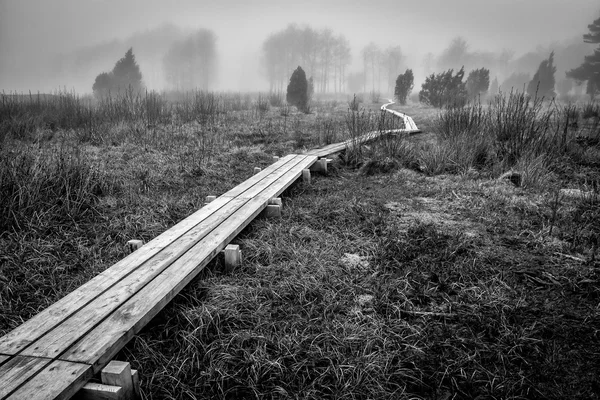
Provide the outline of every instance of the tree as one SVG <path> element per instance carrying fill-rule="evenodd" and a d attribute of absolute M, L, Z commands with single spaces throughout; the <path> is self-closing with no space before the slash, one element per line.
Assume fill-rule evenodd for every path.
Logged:
<path fill-rule="evenodd" d="M 388 83 L 387 89 L 390 93 L 394 87 L 395 80 L 400 72 L 403 56 L 400 46 L 396 46 L 394 47 L 390 47 L 385 50 L 384 55 Z"/>
<path fill-rule="evenodd" d="M 479 96 L 479 95 L 488 91 L 490 82 L 489 79 L 489 69 L 483 68 L 473 70 L 469 74 L 466 83 L 466 88 L 469 98 L 473 98 Z"/>
<path fill-rule="evenodd" d="M 531 79 L 530 75 L 526 73 L 519 73 L 515 72 L 508 77 L 500 86 L 500 90 L 503 91 L 508 92 L 512 91 L 523 92 L 527 84 Z"/>
<path fill-rule="evenodd" d="M 316 30 L 308 26 L 301 28 L 292 24 L 283 30 L 272 34 L 262 43 L 262 63 L 264 74 L 268 79 L 271 91 L 284 90 L 290 75 L 298 64 L 304 66 L 306 74 L 313 77 L 316 91 L 341 91 L 346 77 L 345 69 L 351 62 L 350 46 L 348 40 L 342 35 L 334 36 L 332 31 L 328 29 Z"/>
<path fill-rule="evenodd" d="M 143 90 L 142 74 L 133 54 L 132 47 L 126 52 L 125 56 L 117 61 L 112 71 L 108 73 L 104 72 L 97 76 L 92 88 L 95 95 L 101 97 L 105 96 L 110 93 L 116 93 L 130 89 L 136 91 Z"/>
<path fill-rule="evenodd" d="M 556 95 L 555 90 L 555 79 L 554 75 L 556 71 L 556 67 L 554 64 L 554 52 L 552 51 L 548 59 L 541 62 L 533 78 L 529 83 L 527 88 L 527 92 L 531 97 L 538 96 L 536 97 L 554 98 Z"/>
<path fill-rule="evenodd" d="M 125 90 L 129 88 L 138 91 L 142 89 L 142 74 L 133 54 L 132 47 L 126 53 L 124 57 L 118 60 L 113 69 L 112 73 L 114 81 L 114 87 L 119 91 Z"/>
<path fill-rule="evenodd" d="M 163 58 L 163 68 L 167 83 L 173 88 L 179 90 L 198 88 L 207 90 L 216 73 L 216 36 L 212 31 L 205 29 L 199 29 L 183 39 L 173 43 Z"/>
<path fill-rule="evenodd" d="M 499 85 L 497 77 L 495 77 L 491 84 L 489 91 L 492 95 L 494 95 L 498 94 L 499 90 Z"/>
<path fill-rule="evenodd" d="M 298 66 L 291 76 L 289 83 L 287 87 L 287 92 L 286 99 L 288 103 L 295 106 L 300 109 L 305 109 L 307 105 L 308 101 L 308 84 L 304 70 L 299 66 Z"/>
<path fill-rule="evenodd" d="M 464 66 L 453 76 L 453 68 L 438 74 L 433 74 L 426 78 L 419 93 L 419 101 L 426 104 L 436 107 L 441 107 L 447 105 L 461 105 L 466 102 L 467 94 L 465 84 L 462 80 L 464 76 Z"/>
<path fill-rule="evenodd" d="M 92 88 L 94 93 L 98 97 L 103 97 L 107 96 L 112 89 L 112 73 L 102 72 L 96 78 Z"/>
<path fill-rule="evenodd" d="M 593 100 L 600 87 L 600 45 L 591 55 L 585 56 L 584 61 L 580 66 L 571 70 L 566 73 L 566 76 L 578 82 L 582 82 L 587 81 L 587 92 Z M 582 35 L 585 43 L 600 44 L 600 17 L 592 22 L 592 24 L 588 25 L 590 33 Z"/>
<path fill-rule="evenodd" d="M 414 86 L 414 77 L 413 73 L 411 69 L 407 69 L 405 73 L 397 76 L 394 94 L 396 98 L 400 104 L 404 105 L 406 104 L 406 100 L 412 90 Z"/>
<path fill-rule="evenodd" d="M 314 94 L 314 81 L 312 76 L 308 79 L 307 84 L 307 100 L 309 103 L 312 99 Z"/>

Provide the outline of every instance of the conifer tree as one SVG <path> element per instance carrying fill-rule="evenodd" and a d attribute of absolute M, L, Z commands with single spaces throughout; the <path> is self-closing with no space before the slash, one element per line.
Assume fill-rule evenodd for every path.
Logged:
<path fill-rule="evenodd" d="M 299 66 L 294 71 L 290 79 L 287 89 L 286 99 L 288 103 L 295 106 L 300 109 L 305 109 L 308 102 L 308 82 L 304 70 Z"/>
<path fill-rule="evenodd" d="M 555 79 L 554 75 L 556 71 L 556 67 L 554 64 L 554 52 L 551 53 L 548 59 L 541 62 L 533 78 L 529 83 L 527 89 L 527 93 L 532 97 L 554 98 L 556 96 L 555 89 Z"/>
<path fill-rule="evenodd" d="M 586 56 L 581 66 L 571 70 L 566 73 L 567 77 L 573 79 L 577 82 L 582 82 L 587 81 L 587 92 L 593 99 L 600 88 L 600 46 L 596 49 L 595 49 L 593 54 Z M 585 43 L 600 44 L 600 17 L 588 26 L 590 33 L 582 35 Z"/>

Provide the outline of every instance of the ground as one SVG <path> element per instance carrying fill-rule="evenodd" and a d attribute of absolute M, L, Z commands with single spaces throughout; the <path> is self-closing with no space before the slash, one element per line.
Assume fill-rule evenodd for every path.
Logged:
<path fill-rule="evenodd" d="M 600 267 L 591 238 L 600 232 L 598 194 L 592 190 L 582 197 L 557 195 L 557 188 L 591 189 L 588 183 L 599 177 L 597 167 L 564 163 L 564 170 L 552 171 L 552 187 L 519 188 L 495 175 L 475 170 L 449 174 L 427 174 L 416 164 L 397 159 L 392 168 L 366 170 L 343 155 L 335 159 L 327 176 L 315 176 L 310 186 L 300 182 L 284 193 L 282 218 L 256 220 L 233 241 L 242 247 L 244 262 L 237 270 L 225 272 L 219 256 L 115 358 L 128 361 L 140 371 L 144 398 L 400 398 L 447 399 L 492 398 L 600 398 Z M 339 101 L 305 116 L 299 113 L 284 118 L 274 107 L 264 115 L 235 114 L 213 126 L 222 138 L 212 154 L 197 152 L 203 142 L 202 127 L 191 129 L 199 140 L 189 149 L 185 129 L 167 145 L 159 137 L 121 140 L 118 131 L 110 133 L 114 143 L 85 143 L 80 149 L 84 159 L 110 166 L 103 192 L 90 215 L 42 224 L 30 219 L 24 227 L 7 229 L 0 234 L 1 280 L 7 283 L 2 291 L 0 333 L 4 333 L 125 255 L 124 242 L 133 238 L 149 240 L 201 206 L 206 195 L 218 195 L 252 175 L 252 167 L 270 164 L 272 155 L 281 155 L 323 144 L 332 131 L 339 137 L 344 129 L 347 105 Z M 438 140 L 433 131 L 438 110 L 412 104 L 400 110 L 410 115 L 425 134 L 393 139 L 412 149 L 426 149 Z M 373 156 L 373 148 L 366 148 L 363 156 Z"/>

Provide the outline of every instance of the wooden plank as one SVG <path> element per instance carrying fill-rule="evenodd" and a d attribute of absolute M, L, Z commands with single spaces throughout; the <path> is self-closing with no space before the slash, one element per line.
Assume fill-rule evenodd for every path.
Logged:
<path fill-rule="evenodd" d="M 55 358 L 71 345 L 77 341 L 79 337 L 92 328 L 130 297 L 158 275 L 176 259 L 186 252 L 225 220 L 232 213 L 239 209 L 248 200 L 242 199 L 230 199 L 227 205 L 195 227 L 184 236 L 179 238 L 163 251 L 144 263 L 143 268 L 125 277 L 99 296 L 91 303 L 82 308 L 58 325 L 51 331 L 37 340 L 30 346 L 22 350 L 21 354 L 40 357 Z"/>
<path fill-rule="evenodd" d="M 293 159 L 288 162 L 284 167 L 280 168 L 277 172 L 270 175 L 265 178 L 250 188 L 241 193 L 236 194 L 238 198 L 244 198 L 249 199 L 254 197 L 260 194 L 264 190 L 284 176 L 291 170 L 298 168 L 299 165 L 305 165 L 306 161 L 306 155 L 296 155 Z M 316 162 L 316 160 L 310 164 Z"/>
<path fill-rule="evenodd" d="M 294 160 L 297 155 L 291 154 L 282 158 L 278 161 L 276 163 L 272 164 L 257 174 L 254 175 L 234 188 L 233 188 L 219 197 L 237 197 L 243 193 L 249 190 L 257 184 L 272 174 L 275 174 L 279 172 L 283 169 L 289 168 L 289 164 L 291 162 L 293 166 Z"/>
<path fill-rule="evenodd" d="M 140 330 L 184 287 L 203 269 L 206 264 L 236 236 L 264 209 L 270 198 L 275 197 L 274 193 L 280 193 L 301 175 L 303 169 L 316 161 L 316 157 L 306 157 L 294 169 L 289 171 L 258 195 L 250 200 L 241 208 L 231 214 L 227 220 L 174 262 L 160 275 L 160 279 L 155 279 L 129 299 L 120 307 L 62 355 L 60 359 L 93 364 L 96 373 Z"/>
<path fill-rule="evenodd" d="M 119 400 L 123 399 L 123 390 L 121 387 L 108 385 L 97 383 L 87 383 L 77 392 L 73 398 L 75 400 Z"/>
<path fill-rule="evenodd" d="M 226 206 L 232 200 L 228 198 L 219 198 L 201 209 L 149 242 L 137 251 L 129 255 L 55 303 L 12 331 L 0 338 L 0 353 L 14 355 L 61 323 L 65 319 L 87 305 L 106 290 L 137 269 L 143 263 L 160 252 L 175 240 L 181 237 L 208 218 L 214 213 Z"/>
<path fill-rule="evenodd" d="M 28 357 L 16 356 L 11 359 L 0 367 L 0 399 L 6 398 L 9 394 L 17 389 L 32 376 L 43 369 L 47 365 L 51 362 L 51 360 L 32 357 Z"/>
<path fill-rule="evenodd" d="M 6 400 L 41 400 L 68 399 L 74 395 L 93 376 L 91 366 L 79 363 L 74 363 L 63 361 L 55 360 L 43 368 L 36 376 L 19 387 L 16 391 L 6 398 Z"/>
<path fill-rule="evenodd" d="M 169 268 L 162 273 L 159 279 L 155 279 L 137 293 L 63 354 L 59 359 L 83 362 L 94 365 L 94 371 L 98 371 L 138 332 L 198 274 L 215 255 L 219 252 L 257 216 L 267 203 L 266 197 L 261 196 L 248 201 L 245 206 L 234 213 L 216 230 L 204 238 L 191 249 L 171 264 Z"/>

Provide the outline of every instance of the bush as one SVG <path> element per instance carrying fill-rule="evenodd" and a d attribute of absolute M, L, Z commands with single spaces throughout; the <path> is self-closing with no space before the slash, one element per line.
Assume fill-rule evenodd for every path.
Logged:
<path fill-rule="evenodd" d="M 414 77 L 413 73 L 411 69 L 407 69 L 405 73 L 397 76 L 394 95 L 400 104 L 405 105 L 407 98 L 412 90 L 414 86 Z"/>
<path fill-rule="evenodd" d="M 123 92 L 127 90 L 131 90 L 138 93 L 143 87 L 142 76 L 131 47 L 126 53 L 124 57 L 117 61 L 112 71 L 108 73 L 104 72 L 97 76 L 92 88 L 95 95 L 99 97 L 103 97 L 110 93 Z"/>
<path fill-rule="evenodd" d="M 453 68 L 447 71 L 439 74 L 433 74 L 426 79 L 419 94 L 419 101 L 432 106 L 440 108 L 447 105 L 464 105 L 466 102 L 467 94 L 465 84 L 462 80 L 464 76 L 464 66 L 453 76 Z"/>
<path fill-rule="evenodd" d="M 299 66 L 293 73 L 290 79 L 290 81 L 287 87 L 287 92 L 286 99 L 288 103 L 295 106 L 299 109 L 303 110 L 306 108 L 308 101 L 308 82 L 304 70 Z"/>
<path fill-rule="evenodd" d="M 489 70 L 485 68 L 481 68 L 471 71 L 469 74 L 466 83 L 466 88 L 469 98 L 472 99 L 488 91 L 490 83 L 489 76 Z"/>

